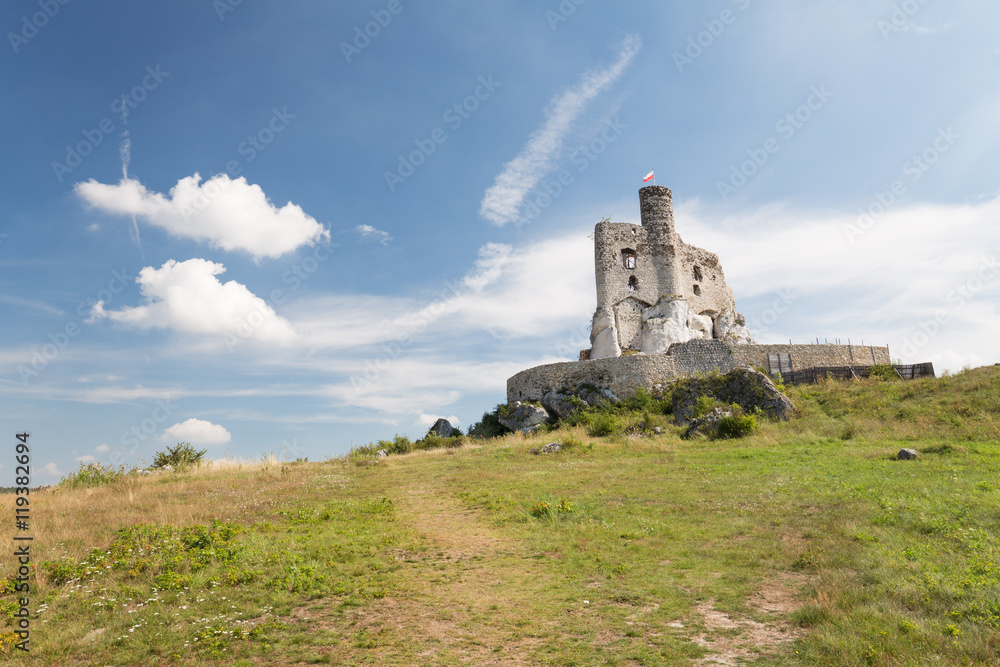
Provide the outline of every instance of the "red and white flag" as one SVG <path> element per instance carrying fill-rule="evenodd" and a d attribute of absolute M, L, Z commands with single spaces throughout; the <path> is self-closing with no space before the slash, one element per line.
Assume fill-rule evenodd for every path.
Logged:
<path fill-rule="evenodd" d="M 651 170 L 643 179 L 644 183 L 654 179 L 655 178 L 654 174 L 654 170 Z"/>

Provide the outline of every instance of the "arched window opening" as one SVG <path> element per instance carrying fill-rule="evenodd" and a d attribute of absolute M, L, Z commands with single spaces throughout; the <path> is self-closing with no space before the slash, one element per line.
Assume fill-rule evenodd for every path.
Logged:
<path fill-rule="evenodd" d="M 638 282 L 635 276 L 630 276 L 628 283 L 628 289 L 635 292 L 638 288 Z"/>
<path fill-rule="evenodd" d="M 623 266 L 628 270 L 634 270 L 636 267 L 636 254 L 634 250 L 628 249 L 623 249 L 622 254 Z"/>

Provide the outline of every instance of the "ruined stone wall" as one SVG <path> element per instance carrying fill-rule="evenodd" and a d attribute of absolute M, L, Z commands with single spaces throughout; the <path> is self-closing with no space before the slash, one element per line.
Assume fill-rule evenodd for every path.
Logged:
<path fill-rule="evenodd" d="M 660 295 L 660 287 L 657 274 L 653 265 L 645 229 L 638 225 L 623 223 L 601 222 L 595 227 L 595 264 L 597 283 L 597 299 L 598 307 L 605 306 L 611 307 L 626 298 L 635 298 L 649 305 L 655 304 Z M 622 252 L 624 249 L 636 252 L 635 269 L 626 268 Z M 630 277 L 635 279 L 636 290 L 629 289 Z"/>
<path fill-rule="evenodd" d="M 793 369 L 857 366 L 891 363 L 889 347 L 823 344 L 790 345 L 775 344 L 777 345 L 740 345 L 731 347 L 737 365 L 746 365 L 767 367 L 767 353 L 785 353 L 791 355 Z"/>
<path fill-rule="evenodd" d="M 649 388 L 666 380 L 717 370 L 723 373 L 744 365 L 767 368 L 767 353 L 786 353 L 791 355 L 794 369 L 870 365 L 874 363 L 890 363 L 888 347 L 833 345 L 730 345 L 718 340 L 694 340 L 672 346 L 667 354 L 635 355 L 545 365 L 522 371 L 507 381 L 507 402 L 538 400 L 549 390 L 574 389 L 584 384 L 609 389 L 620 398 L 630 397 L 639 387 Z"/>
<path fill-rule="evenodd" d="M 735 300 L 731 289 L 727 286 L 721 264 L 717 254 L 683 243 L 679 249 L 679 260 L 680 273 L 678 284 L 679 292 L 688 302 L 691 312 L 695 314 L 709 314 L 713 318 L 727 309 L 735 313 Z"/>
<path fill-rule="evenodd" d="M 603 359 L 549 364 L 522 371 L 507 380 L 507 402 L 539 400 L 549 391 L 588 385 L 608 389 L 621 399 L 630 396 L 641 386 L 650 388 L 667 377 L 675 377 L 674 359 L 666 355 L 630 355 Z"/>

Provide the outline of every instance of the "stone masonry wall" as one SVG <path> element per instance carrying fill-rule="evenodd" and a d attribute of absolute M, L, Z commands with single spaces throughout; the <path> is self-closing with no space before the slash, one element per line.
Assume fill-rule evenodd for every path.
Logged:
<path fill-rule="evenodd" d="M 666 380 L 714 370 L 725 372 L 744 365 L 767 367 L 767 353 L 789 353 L 794 369 L 833 367 L 890 363 L 889 349 L 885 347 L 830 345 L 730 345 L 718 340 L 695 340 L 672 346 L 667 354 L 644 355 L 640 354 L 602 359 L 550 364 L 528 369 L 513 376 L 507 382 L 507 402 L 539 400 L 548 390 L 573 389 L 585 384 L 608 389 L 620 398 L 630 397 L 639 387 L 649 388 Z"/>
<path fill-rule="evenodd" d="M 767 367 L 767 353 L 786 353 L 791 355 L 793 369 L 857 366 L 891 363 L 888 347 L 824 344 L 810 345 L 782 345 L 735 345 L 732 349 L 737 365 L 746 365 Z"/>

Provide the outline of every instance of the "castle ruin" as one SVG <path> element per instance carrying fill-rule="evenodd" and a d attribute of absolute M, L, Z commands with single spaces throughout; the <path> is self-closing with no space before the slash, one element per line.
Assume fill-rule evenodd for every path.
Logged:
<path fill-rule="evenodd" d="M 591 349 L 583 358 L 597 359 L 621 356 L 622 352 L 664 353 L 674 344 L 700 339 L 744 343 L 753 342 L 736 307 L 732 290 L 728 288 L 718 255 L 684 243 L 675 230 L 671 191 L 663 186 L 649 186 L 639 190 L 641 225 L 603 221 L 597 224 L 594 235 L 597 294 L 597 309 L 593 318 Z"/>
<path fill-rule="evenodd" d="M 584 386 L 606 390 L 623 399 L 642 387 L 648 389 L 667 380 L 717 370 L 723 373 L 746 365 L 764 369 L 773 374 L 806 370 L 862 367 L 890 363 L 889 347 L 830 344 L 758 344 L 752 339 L 742 315 L 737 312 L 733 293 L 727 285 L 718 255 L 684 243 L 675 230 L 671 191 L 661 185 L 639 189 L 641 225 L 603 221 L 597 224 L 594 232 L 597 303 L 591 334 L 591 349 L 582 351 L 579 361 L 549 364 L 522 371 L 507 380 L 507 401 L 540 401 L 551 392 L 573 392 Z"/>

